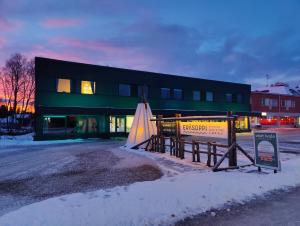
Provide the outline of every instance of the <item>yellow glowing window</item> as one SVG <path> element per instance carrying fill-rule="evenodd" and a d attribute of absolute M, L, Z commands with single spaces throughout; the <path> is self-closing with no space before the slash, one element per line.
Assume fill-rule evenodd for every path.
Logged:
<path fill-rule="evenodd" d="M 95 94 L 96 84 L 96 82 L 90 81 L 81 81 L 81 93 L 84 94 Z"/>
<path fill-rule="evenodd" d="M 71 91 L 71 81 L 68 79 L 57 79 L 57 92 L 59 92 L 70 93 Z"/>

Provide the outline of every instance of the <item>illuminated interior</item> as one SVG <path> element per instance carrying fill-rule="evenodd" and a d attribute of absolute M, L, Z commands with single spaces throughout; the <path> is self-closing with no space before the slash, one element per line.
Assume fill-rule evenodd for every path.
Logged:
<path fill-rule="evenodd" d="M 247 130 L 249 127 L 249 121 L 248 117 L 244 116 L 241 116 L 237 118 L 235 126 L 236 126 L 236 129 L 241 130 Z"/>
<path fill-rule="evenodd" d="M 131 129 L 134 118 L 134 116 L 132 115 L 127 115 L 126 118 L 126 132 L 130 132 L 130 128 Z"/>
<path fill-rule="evenodd" d="M 95 94 L 96 84 L 96 82 L 90 81 L 81 81 L 81 94 Z"/>
<path fill-rule="evenodd" d="M 57 82 L 57 92 L 70 93 L 71 91 L 71 83 L 69 79 L 58 79 Z"/>
<path fill-rule="evenodd" d="M 110 116 L 110 131 L 111 133 L 120 132 L 125 132 L 129 133 L 132 126 L 133 120 L 134 120 L 134 116 L 132 115 L 128 115 L 124 116 L 125 115 L 121 116 Z"/>

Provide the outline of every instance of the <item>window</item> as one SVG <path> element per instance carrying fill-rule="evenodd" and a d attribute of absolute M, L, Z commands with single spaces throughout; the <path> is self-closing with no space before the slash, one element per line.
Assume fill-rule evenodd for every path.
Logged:
<path fill-rule="evenodd" d="M 237 103 L 243 103 L 243 95 L 241 94 L 237 94 Z"/>
<path fill-rule="evenodd" d="M 95 94 L 96 84 L 96 82 L 90 81 L 81 81 L 81 94 Z"/>
<path fill-rule="evenodd" d="M 232 101 L 232 94 L 231 93 L 227 93 L 226 95 L 225 93 L 226 101 L 227 102 L 231 103 Z"/>
<path fill-rule="evenodd" d="M 148 98 L 148 86 L 144 85 L 138 85 L 138 97 L 142 97 L 143 94 L 146 99 Z"/>
<path fill-rule="evenodd" d="M 213 92 L 209 91 L 207 91 L 206 94 L 206 101 L 211 102 L 213 101 L 214 97 L 214 96 Z"/>
<path fill-rule="evenodd" d="M 126 132 L 129 133 L 133 123 L 134 117 L 133 115 L 126 115 Z"/>
<path fill-rule="evenodd" d="M 170 99 L 170 88 L 161 88 L 161 98 L 166 99 Z"/>
<path fill-rule="evenodd" d="M 131 96 L 131 86 L 127 84 L 119 84 L 119 96 Z"/>
<path fill-rule="evenodd" d="M 282 107 L 290 108 L 293 107 L 291 108 L 295 107 L 295 101 L 291 100 L 282 100 Z"/>
<path fill-rule="evenodd" d="M 201 99 L 201 95 L 200 91 L 193 91 L 193 100 L 196 101 L 200 101 Z"/>
<path fill-rule="evenodd" d="M 278 106 L 278 102 L 277 99 L 273 99 L 271 100 L 271 104 L 273 107 L 277 107 Z"/>
<path fill-rule="evenodd" d="M 71 91 L 71 83 L 70 79 L 57 79 L 57 92 L 68 93 L 72 92 Z"/>
<path fill-rule="evenodd" d="M 182 89 L 174 89 L 173 91 L 173 95 L 174 99 L 178 100 L 182 100 L 183 98 L 183 93 Z"/>
<path fill-rule="evenodd" d="M 43 133 L 46 134 L 65 134 L 66 132 L 66 117 L 64 116 L 46 116 L 44 117 L 43 128 Z"/>

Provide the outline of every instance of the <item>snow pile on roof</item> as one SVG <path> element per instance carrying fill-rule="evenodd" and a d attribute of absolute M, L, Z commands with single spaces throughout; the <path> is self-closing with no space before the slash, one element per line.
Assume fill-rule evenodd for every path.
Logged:
<path fill-rule="evenodd" d="M 148 139 L 153 135 L 156 134 L 156 130 L 157 130 L 155 123 L 155 122 L 149 120 L 153 118 L 152 114 L 151 109 L 148 103 L 139 103 L 136 110 L 134 117 L 134 118 L 126 144 L 127 147 L 133 146 L 142 142 Z"/>
<path fill-rule="evenodd" d="M 287 83 L 277 82 L 277 83 L 270 85 L 272 86 L 265 87 L 258 89 L 254 90 L 254 92 L 262 92 L 278 94 L 287 95 L 291 95 L 300 96 L 300 90 L 299 86 L 294 87 L 294 88 L 289 86 Z"/>
<path fill-rule="evenodd" d="M 250 199 L 257 195 L 261 195 L 271 190 L 283 188 L 289 186 L 294 186 L 300 184 L 300 158 L 282 162 L 282 172 L 275 174 L 259 174 L 255 172 L 249 173 L 237 171 L 215 173 L 204 171 L 203 173 L 190 171 L 182 173 L 178 173 L 172 176 L 165 176 L 159 180 L 135 183 L 129 186 L 122 186 L 111 189 L 97 191 L 85 193 L 77 193 L 49 199 L 44 201 L 29 205 L 7 214 L 0 218 L 0 225 L 11 226 L 29 226 L 33 225 L 46 226 L 61 225 L 68 226 L 91 225 L 95 226 L 99 225 L 120 225 L 124 226 L 145 225 L 166 225 L 171 224 L 185 217 L 206 211 L 212 208 L 218 208 L 229 202 L 242 202 Z"/>

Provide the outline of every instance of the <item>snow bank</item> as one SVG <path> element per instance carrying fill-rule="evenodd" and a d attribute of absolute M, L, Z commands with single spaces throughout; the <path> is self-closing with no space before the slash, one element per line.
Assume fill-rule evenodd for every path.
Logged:
<path fill-rule="evenodd" d="M 84 193 L 78 193 L 50 199 L 37 203 L 26 206 L 16 211 L 6 214 L 0 218 L 0 225 L 7 226 L 45 226 L 62 225 L 66 226 L 101 225 L 120 225 L 124 226 L 141 225 L 165 225 L 173 223 L 178 220 L 213 208 L 218 208 L 228 202 L 242 202 L 251 198 L 255 195 L 260 195 L 272 190 L 300 184 L 300 158 L 282 162 L 282 172 L 275 174 L 259 174 L 255 172 L 249 173 L 238 171 L 213 173 L 205 171 L 201 173 L 190 171 L 171 177 L 166 176 L 156 181 L 141 182 L 135 183 L 127 187 L 122 186 L 107 190 L 99 190 L 94 192 Z"/>
<path fill-rule="evenodd" d="M 82 139 L 77 139 L 59 140 L 39 141 L 34 141 L 33 138 L 33 133 L 29 133 L 29 134 L 15 136 L 11 136 L 7 135 L 0 136 L 0 152 L 5 151 L 7 147 L 8 148 L 13 146 L 14 147 L 30 145 L 43 145 L 59 143 L 73 143 L 85 141 Z"/>

